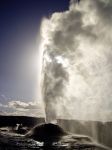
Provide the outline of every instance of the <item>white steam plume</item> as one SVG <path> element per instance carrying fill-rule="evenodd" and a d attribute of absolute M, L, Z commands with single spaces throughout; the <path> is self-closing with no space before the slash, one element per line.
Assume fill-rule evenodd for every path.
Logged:
<path fill-rule="evenodd" d="M 43 19 L 42 27 L 43 49 L 44 53 L 43 70 L 44 77 L 43 84 L 43 93 L 46 106 L 47 117 L 49 118 L 48 122 L 58 117 L 88 120 L 112 120 L 111 116 L 112 112 L 111 107 L 112 109 L 112 5 L 111 1 L 107 0 L 82 0 L 78 6 L 75 1 L 76 0 L 71 0 L 69 10 L 61 13 L 53 13 L 50 19 Z"/>

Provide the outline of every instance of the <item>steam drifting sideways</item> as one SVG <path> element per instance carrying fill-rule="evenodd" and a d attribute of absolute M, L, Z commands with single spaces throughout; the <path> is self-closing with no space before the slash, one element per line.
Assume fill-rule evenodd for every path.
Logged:
<path fill-rule="evenodd" d="M 111 111 L 112 103 L 112 43 L 112 16 L 112 2 L 108 0 L 82 0 L 78 6 L 75 0 L 71 0 L 70 3 L 69 10 L 63 12 L 59 12 L 53 13 L 50 18 L 44 18 L 42 22 L 41 30 L 42 40 L 43 62 L 42 72 L 43 78 L 42 83 L 43 87 L 42 91 L 45 104 L 46 114 L 46 121 L 51 122 L 57 118 L 67 118 L 85 120 L 112 120 L 112 109 Z"/>

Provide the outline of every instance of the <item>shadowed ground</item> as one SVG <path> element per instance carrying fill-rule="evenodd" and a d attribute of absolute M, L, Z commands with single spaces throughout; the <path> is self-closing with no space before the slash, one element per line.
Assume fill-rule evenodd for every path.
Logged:
<path fill-rule="evenodd" d="M 29 132 L 24 136 L 27 138 L 31 138 L 35 140 L 40 142 L 44 142 L 44 146 L 49 147 L 47 146 L 51 146 L 55 143 L 56 143 L 60 144 L 57 142 L 59 142 L 63 145 L 69 145 L 71 147 L 73 146 L 74 148 L 79 149 L 79 148 L 82 149 L 89 148 L 100 149 L 98 150 L 103 149 L 111 150 L 109 148 L 105 147 L 104 146 L 94 142 L 90 137 L 82 135 L 78 135 L 72 134 L 66 132 L 58 125 L 53 124 L 49 123 L 47 124 L 43 124 L 36 126 Z"/>
<path fill-rule="evenodd" d="M 60 150 L 81 150 L 85 149 L 86 150 L 110 150 L 110 149 L 98 143 L 97 143 L 91 138 L 89 136 L 76 134 L 72 134 L 68 132 L 64 132 L 66 131 L 58 125 L 49 123 L 47 124 L 41 124 L 29 129 L 30 131 L 27 132 L 27 134 L 20 135 L 19 131 L 15 133 L 13 130 L 11 130 L 8 128 L 1 129 L 0 134 L 0 150 L 38 150 Z"/>
<path fill-rule="evenodd" d="M 42 124 L 35 127 L 29 132 L 24 136 L 30 138 L 31 138 L 37 141 L 44 142 L 46 146 L 47 143 L 48 144 L 50 145 L 54 142 L 58 142 L 62 137 L 63 136 L 67 135 L 67 133 L 59 126 L 54 124 L 48 123 L 50 124 Z"/>

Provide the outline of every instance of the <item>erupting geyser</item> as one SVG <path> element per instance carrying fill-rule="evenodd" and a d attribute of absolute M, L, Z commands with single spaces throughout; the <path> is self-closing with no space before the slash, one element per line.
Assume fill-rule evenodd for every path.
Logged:
<path fill-rule="evenodd" d="M 86 120 L 101 120 L 105 121 L 111 119 L 112 109 L 111 111 L 112 100 L 111 102 L 112 84 L 111 80 L 112 74 L 111 68 L 112 66 L 112 37 L 111 33 L 112 29 L 111 22 L 111 2 L 102 0 L 82 0 L 78 6 L 75 0 L 71 0 L 69 10 L 63 12 L 59 12 L 53 13 L 49 19 L 44 18 L 42 22 L 41 30 L 42 42 L 43 59 L 42 72 L 42 92 L 45 105 L 46 115 L 46 122 L 52 122 L 56 120 L 56 118 L 64 118 Z"/>

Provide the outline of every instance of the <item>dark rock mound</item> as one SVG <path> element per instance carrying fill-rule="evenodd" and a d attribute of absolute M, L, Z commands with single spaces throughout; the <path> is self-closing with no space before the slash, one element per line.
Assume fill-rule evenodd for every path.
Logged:
<path fill-rule="evenodd" d="M 47 124 L 42 124 L 35 127 L 29 132 L 25 135 L 25 137 L 31 138 L 38 141 L 43 142 L 46 144 L 47 143 L 51 144 L 51 143 L 59 141 L 62 136 L 67 135 L 67 134 L 60 126 L 53 124 L 49 123 Z"/>

